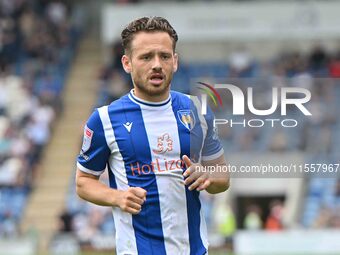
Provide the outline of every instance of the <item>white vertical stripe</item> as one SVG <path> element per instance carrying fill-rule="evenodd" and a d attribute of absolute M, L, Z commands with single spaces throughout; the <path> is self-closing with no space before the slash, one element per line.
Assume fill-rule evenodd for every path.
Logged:
<path fill-rule="evenodd" d="M 207 127 L 207 123 L 204 117 L 201 113 L 201 105 L 197 97 L 196 96 L 192 96 L 190 97 L 193 102 L 195 107 L 196 107 L 198 116 L 200 123 L 203 135 L 202 138 L 202 146 L 200 151 L 200 155 L 199 162 L 201 161 L 201 156 L 204 143 L 205 138 L 206 138 L 208 126 Z"/>
<path fill-rule="evenodd" d="M 201 205 L 200 214 L 200 234 L 204 247 L 208 250 L 209 243 L 208 242 L 208 236 L 206 223 L 204 214 L 202 206 Z M 203 202 L 201 198 L 200 199 L 200 203 L 202 204 Z"/>
<path fill-rule="evenodd" d="M 158 190 L 161 216 L 164 238 L 166 253 L 169 254 L 179 254 L 183 255 L 190 254 L 190 248 L 188 228 L 187 207 L 186 195 L 183 176 L 182 175 L 182 169 L 180 169 L 159 172 L 155 171 Z M 170 105 L 163 108 L 152 109 L 149 107 L 141 106 L 143 118 L 152 156 L 152 161 L 155 162 L 158 160 L 162 162 L 161 168 L 165 169 L 164 161 L 179 160 L 180 158 L 180 145 L 177 122 L 173 111 Z M 153 152 L 158 150 L 158 138 L 167 133 L 172 139 L 173 150 L 160 154 Z"/>
<path fill-rule="evenodd" d="M 98 110 L 102 123 L 107 144 L 111 151 L 111 155 L 109 161 L 110 167 L 115 177 L 116 182 L 118 190 L 127 190 L 129 186 L 126 174 L 123 158 L 119 150 L 119 149 L 108 113 L 108 106 L 103 106 L 105 107 L 98 108 Z M 123 211 L 116 207 L 112 207 L 116 230 L 116 238 L 117 254 L 138 254 L 136 241 L 135 234 L 132 223 L 132 215 Z"/>
<path fill-rule="evenodd" d="M 196 108 L 203 134 L 202 141 L 203 144 L 202 145 L 200 153 L 200 158 L 199 162 L 200 162 L 202 157 L 201 156 L 205 138 L 206 138 L 208 127 L 207 123 L 204 117 L 201 113 L 201 105 L 197 97 L 193 96 L 190 97 L 194 104 Z M 203 209 L 201 205 L 200 214 L 200 234 L 202 242 L 205 248 L 208 249 L 209 244 L 208 241 L 207 227 L 206 224 Z M 202 201 L 200 197 L 200 202 L 202 205 Z"/>

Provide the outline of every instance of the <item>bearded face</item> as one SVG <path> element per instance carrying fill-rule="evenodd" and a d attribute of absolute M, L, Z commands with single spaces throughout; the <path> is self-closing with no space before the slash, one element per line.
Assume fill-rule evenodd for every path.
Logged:
<path fill-rule="evenodd" d="M 135 89 L 135 93 L 137 97 L 150 101 L 161 101 L 167 99 L 168 95 L 169 95 L 170 85 L 174 72 L 176 72 L 178 59 L 177 54 L 174 53 L 172 40 L 168 33 L 164 32 L 139 32 L 134 37 L 131 46 L 131 53 L 128 55 L 124 55 L 122 59 L 123 66 L 126 71 L 131 74 L 132 79 Z"/>

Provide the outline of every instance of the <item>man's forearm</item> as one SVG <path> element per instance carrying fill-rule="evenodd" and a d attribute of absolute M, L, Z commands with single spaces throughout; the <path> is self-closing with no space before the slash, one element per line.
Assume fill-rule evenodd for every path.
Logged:
<path fill-rule="evenodd" d="M 80 197 L 85 200 L 101 206 L 115 206 L 117 205 L 116 201 L 116 197 L 118 196 L 119 191 L 111 188 L 102 183 L 95 179 L 93 179 L 86 177 L 79 177 L 78 175 L 76 182 L 76 191 L 79 196 Z"/>
<path fill-rule="evenodd" d="M 215 170 L 215 171 L 209 173 L 209 180 L 211 183 L 206 189 L 207 193 L 213 194 L 220 193 L 225 191 L 229 188 L 230 184 L 230 180 L 229 173 L 227 172 L 221 171 L 217 171 L 218 168 L 222 169 L 226 164 L 224 157 L 222 157 L 215 161 L 205 162 L 204 166 L 213 166 Z"/>
<path fill-rule="evenodd" d="M 229 187 L 229 179 L 227 176 L 226 178 L 220 177 L 216 177 L 214 178 L 210 178 L 209 180 L 211 183 L 207 189 L 206 190 L 207 192 L 211 194 L 215 194 L 220 193 L 226 191 Z"/>

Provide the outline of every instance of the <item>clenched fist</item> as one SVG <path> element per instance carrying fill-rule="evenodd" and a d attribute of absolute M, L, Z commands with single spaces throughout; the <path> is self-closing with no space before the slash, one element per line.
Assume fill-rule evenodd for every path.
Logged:
<path fill-rule="evenodd" d="M 126 212 L 133 214 L 138 214 L 141 210 L 144 203 L 146 199 L 146 194 L 147 194 L 146 190 L 143 189 L 139 187 L 130 187 L 125 191 L 120 191 L 119 195 L 117 198 L 117 203 L 120 209 Z"/>

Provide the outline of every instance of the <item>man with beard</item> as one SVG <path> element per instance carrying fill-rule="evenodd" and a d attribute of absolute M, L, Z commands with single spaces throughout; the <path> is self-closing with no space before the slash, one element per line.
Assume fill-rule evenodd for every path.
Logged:
<path fill-rule="evenodd" d="M 116 229 L 117 254 L 189 254 L 202 255 L 208 252 L 207 232 L 199 196 L 200 191 L 204 190 L 213 194 L 225 191 L 229 186 L 229 179 L 225 174 L 221 177 L 212 176 L 205 171 L 203 166 L 225 165 L 224 152 L 213 127 L 213 117 L 210 108 L 207 115 L 200 115 L 200 104 L 197 99 L 170 90 L 170 83 L 178 65 L 178 58 L 175 49 L 178 38 L 176 32 L 166 19 L 159 17 L 144 17 L 133 21 L 122 31 L 122 42 L 125 52 L 122 58 L 122 64 L 125 71 L 131 75 L 134 87 L 128 94 L 106 106 L 96 109 L 88 120 L 84 130 L 83 146 L 78 157 L 76 183 L 78 196 L 86 200 L 99 205 L 112 207 Z M 98 181 L 99 177 L 107 168 L 110 179 L 110 188 Z"/>

